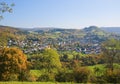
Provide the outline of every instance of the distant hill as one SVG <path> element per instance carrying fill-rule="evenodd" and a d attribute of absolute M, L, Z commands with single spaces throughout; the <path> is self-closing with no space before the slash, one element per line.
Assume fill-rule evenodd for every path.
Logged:
<path fill-rule="evenodd" d="M 42 32 L 48 32 L 46 31 L 51 32 L 49 31 L 54 32 L 62 32 L 69 31 L 73 31 L 77 30 L 78 31 L 82 33 L 84 32 L 85 33 L 95 33 L 100 35 L 101 33 L 101 35 L 104 34 L 106 35 L 106 33 L 113 33 L 120 34 L 120 27 L 101 27 L 93 26 L 89 26 L 91 27 L 86 27 L 82 29 L 68 29 L 62 28 L 48 27 L 42 27 L 38 28 L 40 27 L 36 28 L 38 27 L 34 28 L 18 28 L 21 30 L 26 31 L 39 32 L 39 33 Z M 81 31 L 82 31 L 83 32 L 81 32 Z"/>
<path fill-rule="evenodd" d="M 92 34 L 101 35 L 105 35 L 108 33 L 106 32 L 100 28 L 99 28 L 96 26 L 89 26 L 91 27 L 86 27 L 83 29 L 70 29 L 56 28 L 52 27 L 54 28 L 50 27 L 43 28 L 45 27 L 41 28 L 37 28 L 27 29 L 29 30 L 25 29 L 28 31 L 40 33 L 46 32 L 49 33 L 57 33 L 55 32 L 59 33 L 57 32 L 61 33 L 65 33 L 63 34 L 67 33 L 75 35 L 73 34 L 75 34 L 79 35 L 77 34 L 85 34 L 83 35 L 88 34 Z"/>
<path fill-rule="evenodd" d="M 84 33 L 92 34 L 99 35 L 107 35 L 108 33 L 102 29 L 96 26 L 89 26 L 91 27 L 86 27 L 83 29 Z"/>
<path fill-rule="evenodd" d="M 73 34 L 78 35 L 84 35 L 89 34 L 93 35 L 91 34 L 98 35 L 107 35 L 111 33 L 120 34 L 120 27 L 100 27 L 94 26 L 86 27 L 82 29 L 66 29 L 60 28 L 50 27 L 36 28 L 17 28 L 6 26 L 0 26 L 0 33 L 3 32 L 9 33 L 10 35 L 10 33 L 13 34 L 18 33 L 16 34 L 20 33 L 24 34 L 23 33 L 25 34 L 30 32 L 45 33 L 54 33 L 52 34 L 57 33 L 61 33 L 65 34 L 66 33 L 71 34 L 75 35 Z"/>
<path fill-rule="evenodd" d="M 63 51 L 74 50 L 79 52 L 82 48 L 89 50 L 85 53 L 91 53 L 91 51 L 93 51 L 97 53 L 100 52 L 100 47 L 101 43 L 111 38 L 120 39 L 120 34 L 110 33 L 106 31 L 102 28 L 96 27 L 98 26 L 93 26 L 87 27 L 83 29 L 72 29 L 54 28 L 49 27 L 45 28 L 17 28 L 5 26 L 0 26 L 0 47 L 7 46 L 12 47 L 10 46 L 15 46 L 19 47 L 26 53 L 33 53 L 42 49 L 50 45 L 51 47 L 55 48 L 59 51 Z"/>
<path fill-rule="evenodd" d="M 10 39 L 22 40 L 29 39 L 39 39 L 43 38 L 46 39 L 50 39 L 50 38 L 55 40 L 59 40 L 57 39 L 68 42 L 70 40 L 79 42 L 78 41 L 85 43 L 83 42 L 88 42 L 88 39 L 90 42 L 93 41 L 101 42 L 109 38 L 119 38 L 120 40 L 120 35 L 115 34 L 118 33 L 120 33 L 120 28 L 118 27 L 104 27 L 100 28 L 96 26 L 93 26 L 87 27 L 83 29 L 70 29 L 56 28 L 52 27 L 54 28 L 49 27 L 45 28 L 17 28 L 5 26 L 0 26 L 0 45 L 3 45 L 1 44 L 6 43 L 7 45 L 7 41 Z M 112 35 L 111 33 L 112 31 Z"/>
<path fill-rule="evenodd" d="M 120 34 L 120 27 L 101 27 L 101 29 L 107 32 L 113 33 Z"/>

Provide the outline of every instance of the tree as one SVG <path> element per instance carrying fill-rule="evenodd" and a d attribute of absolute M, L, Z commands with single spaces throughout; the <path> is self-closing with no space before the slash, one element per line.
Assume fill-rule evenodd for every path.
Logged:
<path fill-rule="evenodd" d="M 47 73 L 51 73 L 55 71 L 53 70 L 57 71 L 56 70 L 62 67 L 61 66 L 59 55 L 56 50 L 50 49 L 45 49 L 43 53 L 43 56 L 42 56 L 40 61 L 41 65 L 42 70 L 43 69 L 45 69 L 49 72 Z"/>
<path fill-rule="evenodd" d="M 114 66 L 112 65 L 116 62 L 117 64 L 119 62 L 120 64 L 120 58 L 119 60 L 120 56 L 120 40 L 111 39 L 109 40 L 105 42 L 104 42 L 102 47 L 104 47 L 102 49 L 104 58 L 105 58 L 107 65 L 107 67 L 111 69 L 113 72 Z"/>
<path fill-rule="evenodd" d="M 61 67 L 61 65 L 59 55 L 56 50 L 46 48 L 43 52 L 41 56 L 40 55 L 37 61 L 36 59 L 37 63 L 39 59 L 39 67 L 41 68 L 38 68 L 44 72 L 45 73 L 42 73 L 40 77 L 39 76 L 38 81 L 55 81 L 55 73 L 56 75 L 58 71 Z"/>
<path fill-rule="evenodd" d="M 12 13 L 12 8 L 14 5 L 15 4 L 10 4 L 10 5 L 4 2 L 0 2 L 0 20 L 3 19 L 3 13 L 7 12 Z"/>
<path fill-rule="evenodd" d="M 71 71 L 67 68 L 63 68 L 59 70 L 55 77 L 55 80 L 59 82 L 73 82 L 74 80 L 74 76 L 73 71 Z"/>
<path fill-rule="evenodd" d="M 13 80 L 11 81 L 16 80 L 24 80 L 25 79 L 25 75 L 27 74 L 25 74 L 27 71 L 27 66 L 28 62 L 27 64 L 27 58 L 26 57 L 20 49 L 16 48 L 3 48 L 1 49 L 0 50 L 0 80 L 3 81 L 8 81 Z"/>
<path fill-rule="evenodd" d="M 90 73 L 90 70 L 88 68 L 84 67 L 78 67 L 80 68 L 75 68 L 73 71 L 74 78 L 75 82 L 80 83 L 86 83 L 88 81 Z"/>
<path fill-rule="evenodd" d="M 115 71 L 108 70 L 105 72 L 103 77 L 104 79 L 107 83 L 112 83 L 116 84 L 120 83 L 120 70 L 118 69 L 114 70 Z"/>

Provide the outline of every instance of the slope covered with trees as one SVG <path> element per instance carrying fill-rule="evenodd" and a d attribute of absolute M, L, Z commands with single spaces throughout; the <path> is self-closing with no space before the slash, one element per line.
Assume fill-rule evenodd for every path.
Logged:
<path fill-rule="evenodd" d="M 0 26 L 0 46 L 7 46 L 8 42 L 10 39 L 17 40 L 22 40 L 26 37 L 25 36 L 22 31 L 21 31 L 18 29 L 12 27 L 4 26 Z"/>

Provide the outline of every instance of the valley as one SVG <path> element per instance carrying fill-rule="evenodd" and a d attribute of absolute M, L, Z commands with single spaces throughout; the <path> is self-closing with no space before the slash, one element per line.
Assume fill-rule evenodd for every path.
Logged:
<path fill-rule="evenodd" d="M 110 81 L 108 76 L 111 72 L 108 70 L 112 71 L 112 73 L 111 78 L 115 73 L 115 76 L 119 77 L 116 73 L 120 73 L 118 70 L 120 69 L 119 60 L 119 46 L 120 34 L 116 33 L 112 33 L 105 31 L 102 29 L 96 26 L 85 27 L 84 29 L 73 29 L 51 28 L 34 28 L 29 29 L 17 28 L 6 26 L 0 26 L 0 65 L 2 68 L 4 64 L 5 65 L 3 69 L 0 73 L 0 80 L 15 81 L 31 81 L 35 83 L 35 84 L 39 82 L 52 83 L 57 82 L 61 84 L 63 82 L 68 83 L 68 84 L 72 82 L 77 83 L 84 83 L 82 82 L 89 83 L 96 83 L 100 82 L 102 83 L 107 81 L 108 82 Z M 4 76 L 9 76 L 4 78 L 2 74 L 4 74 Z M 9 71 L 10 74 L 5 74 Z M 113 82 L 116 81 L 120 81 L 115 79 Z M 13 82 L 16 83 L 22 83 L 20 82 Z M 111 61 L 111 58 L 115 60 Z M 106 80 L 106 76 L 108 79 L 109 80 Z M 5 73 L 1 72 L 4 71 Z M 27 84 L 26 82 L 23 83 Z M 17 74 L 14 73 L 19 73 Z"/>
<path fill-rule="evenodd" d="M 95 53 L 96 54 L 101 52 L 101 46 L 102 42 L 103 42 L 111 38 L 120 39 L 120 35 L 118 34 L 114 34 L 106 32 L 99 28 L 95 26 L 90 26 L 90 27 L 82 29 L 70 29 L 46 28 L 45 28 L 25 29 L 19 29 L 13 28 L 12 30 L 8 29 L 8 32 L 3 26 L 3 30 L 6 30 L 8 33 L 6 35 L 8 34 L 9 35 L 5 37 L 7 42 L 6 41 L 6 46 L 10 47 L 12 46 L 16 46 L 21 48 L 26 54 L 30 53 L 34 53 L 35 52 L 40 51 L 45 48 L 48 47 L 54 48 L 58 51 L 73 51 L 80 52 L 86 54 L 91 54 Z M 2 41 L 4 41 L 3 38 Z M 13 32 L 14 31 L 16 32 Z"/>

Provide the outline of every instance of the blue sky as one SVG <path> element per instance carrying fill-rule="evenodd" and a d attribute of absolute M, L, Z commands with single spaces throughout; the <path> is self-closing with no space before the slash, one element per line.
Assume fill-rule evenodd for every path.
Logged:
<path fill-rule="evenodd" d="M 117 27 L 118 25 L 120 28 L 120 0 L 0 0 L 0 2 L 3 1 L 7 2 L 8 3 L 15 3 L 15 5 L 13 8 L 13 12 L 12 14 L 6 13 L 4 14 L 4 18 L 1 22 L 0 20 L 0 25 L 5 25 L 10 26 L 27 28 L 38 27 L 53 27 L 72 28 L 81 28 L 93 25 L 99 26 L 100 27 L 113 26 Z"/>

